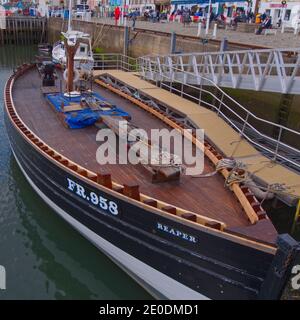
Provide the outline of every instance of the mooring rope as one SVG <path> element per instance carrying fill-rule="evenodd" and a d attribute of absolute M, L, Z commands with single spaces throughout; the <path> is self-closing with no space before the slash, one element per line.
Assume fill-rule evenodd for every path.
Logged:
<path fill-rule="evenodd" d="M 254 171 L 255 172 L 250 172 L 246 169 L 248 165 L 241 161 L 239 161 L 233 158 L 224 158 L 219 160 L 214 171 L 209 173 L 195 176 L 191 176 L 194 178 L 204 178 L 213 176 L 221 170 L 226 169 L 229 171 L 229 175 L 225 180 L 225 187 L 231 187 L 235 183 L 242 184 L 247 187 L 251 189 L 252 192 L 257 195 L 258 191 L 254 191 L 255 189 L 261 191 L 261 204 L 267 199 L 271 199 L 275 194 L 280 195 L 286 195 L 297 198 L 297 196 L 292 193 L 292 187 L 296 187 L 298 185 L 288 186 L 283 183 L 277 183 L 269 184 L 265 187 L 257 184 L 253 181 L 252 176 L 256 173 L 260 171 L 267 166 L 269 166 L 269 163 Z"/>

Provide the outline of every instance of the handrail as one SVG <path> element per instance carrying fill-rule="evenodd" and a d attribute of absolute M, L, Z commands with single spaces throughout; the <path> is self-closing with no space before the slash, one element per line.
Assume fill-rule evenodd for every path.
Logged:
<path fill-rule="evenodd" d="M 200 75 L 201 80 L 201 88 L 186 84 L 185 86 L 208 94 L 220 103 L 218 108 L 214 105 L 208 102 L 190 95 L 173 87 L 173 83 L 182 83 L 172 77 L 174 71 L 181 71 L 186 75 L 190 75 L 191 73 L 187 71 L 183 71 L 177 68 L 164 64 L 160 64 L 159 67 L 157 62 L 149 60 L 147 56 L 140 58 L 141 71 L 142 69 L 141 75 L 145 78 L 151 80 L 160 80 L 163 86 L 173 90 L 196 101 L 200 104 L 201 102 L 211 107 L 228 122 L 243 136 L 249 141 L 255 145 L 273 155 L 275 161 L 277 157 L 291 164 L 300 169 L 300 163 L 297 162 L 279 153 L 280 149 L 286 150 L 287 149 L 295 153 L 300 157 L 300 150 L 281 141 L 283 131 L 296 135 L 298 140 L 300 136 L 300 132 L 297 131 L 261 118 L 252 113 L 235 100 L 225 92 L 216 84 L 211 80 Z M 279 133 L 277 139 L 271 137 L 261 132 L 249 122 L 250 118 L 254 119 L 262 123 L 270 125 L 274 128 L 278 128 Z M 261 137 L 271 142 L 276 144 L 274 151 L 263 144 L 257 142 L 250 138 L 245 132 L 245 127 L 249 127 Z M 221 111 L 221 107 L 225 107 L 229 111 L 235 116 L 243 122 L 243 130 L 237 127 L 235 123 Z M 228 98 L 233 103 L 246 113 L 245 119 L 239 114 L 234 111 L 231 107 L 223 102 L 224 97 Z M 202 88 L 204 80 L 208 85 L 217 89 L 222 96 L 222 100 L 211 92 Z M 170 72 L 162 72 L 160 68 L 166 68 Z M 158 74 L 161 78 L 159 79 L 155 78 L 154 74 Z M 171 83 L 171 86 L 163 82 L 165 81 Z M 156 70 L 152 68 L 156 66 Z M 150 75 L 147 75 L 147 70 Z"/>
<path fill-rule="evenodd" d="M 220 52 L 220 51 L 197 52 L 184 53 L 180 53 L 180 56 L 186 56 L 195 55 L 199 56 L 212 55 L 229 54 L 242 53 L 240 54 L 252 52 L 250 53 L 268 53 L 276 51 L 277 52 L 284 52 L 288 53 L 293 52 L 298 52 L 300 51 L 300 47 L 295 47 L 297 48 L 288 48 L 290 49 L 284 48 L 272 48 L 268 49 L 242 50 L 228 50 Z M 155 57 L 153 58 L 162 57 L 178 57 L 178 54 L 167 54 L 169 55 L 162 54 L 152 55 L 154 54 L 151 54 L 143 56 L 143 58 L 148 58 Z"/>
<path fill-rule="evenodd" d="M 173 68 L 181 67 L 174 76 L 180 77 L 182 72 L 193 70 L 187 81 L 191 84 L 199 81 L 199 75 L 208 77 L 212 79 L 214 83 L 227 87 L 239 88 L 260 91 L 300 94 L 300 48 L 292 48 L 288 49 L 274 49 L 248 50 L 196 53 L 171 54 L 167 55 L 147 55 L 142 58 L 161 64 L 166 64 Z M 294 61 L 289 60 L 294 59 Z"/>
<path fill-rule="evenodd" d="M 154 81 L 159 81 L 161 86 L 169 89 L 197 102 L 200 105 L 205 105 L 211 108 L 234 128 L 243 137 L 261 150 L 262 150 L 272 157 L 274 161 L 279 159 L 284 161 L 298 170 L 300 170 L 300 163 L 294 160 L 292 155 L 290 158 L 288 152 L 300 158 L 300 151 L 296 148 L 282 141 L 282 138 L 285 133 L 296 135 L 296 139 L 300 140 L 300 132 L 287 127 L 264 119 L 252 113 L 220 88 L 215 82 L 199 74 L 201 80 L 198 87 L 188 84 L 183 85 L 199 92 L 198 98 L 183 91 L 183 88 L 179 89 L 175 88 L 173 84 L 184 84 L 173 77 L 174 72 L 180 71 L 187 77 L 194 74 L 190 72 L 182 70 L 164 63 L 159 63 L 152 60 L 147 56 L 136 59 L 122 54 L 109 54 L 103 53 L 93 55 L 103 64 L 99 68 L 103 70 L 109 69 L 119 69 L 125 71 L 138 71 L 144 79 Z M 277 138 L 272 137 L 260 131 L 257 127 L 250 123 L 253 120 L 259 122 L 264 126 L 271 126 L 272 129 L 276 128 L 278 133 Z M 268 144 L 257 141 L 247 133 L 248 128 Z M 246 115 L 244 117 L 233 109 L 227 103 L 223 102 L 225 98 Z M 204 92 L 216 101 L 214 104 L 207 101 L 202 98 Z M 228 112 L 242 123 L 240 127 L 228 116 Z M 215 88 L 216 94 L 202 87 L 204 83 L 209 86 Z M 224 107 L 227 112 L 225 114 Z"/>
<path fill-rule="evenodd" d="M 300 135 L 300 133 L 294 130 L 284 126 L 272 122 L 259 117 L 252 113 L 247 109 L 241 105 L 238 101 L 235 100 L 229 95 L 224 91 L 216 84 L 211 80 L 205 77 L 201 76 L 202 79 L 211 84 L 209 85 L 216 87 L 225 96 L 233 102 L 235 103 L 246 112 L 250 114 L 251 116 L 260 121 L 262 121 L 269 124 L 274 125 L 280 128 L 281 127 L 287 130 Z M 192 85 L 187 85 L 190 87 L 197 89 L 199 89 L 199 88 Z M 172 70 L 176 70 L 181 71 L 180 69 L 173 67 Z M 193 74 L 186 71 L 184 72 L 187 74 L 191 74 L 191 75 Z M 169 67 L 170 66 L 164 65 L 165 66 Z M 139 59 L 143 59 L 145 58 L 141 58 Z"/>

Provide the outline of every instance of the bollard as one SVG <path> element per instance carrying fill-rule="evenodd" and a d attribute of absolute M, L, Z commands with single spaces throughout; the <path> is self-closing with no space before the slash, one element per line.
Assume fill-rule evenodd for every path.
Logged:
<path fill-rule="evenodd" d="M 176 52 L 176 33 L 173 31 L 171 34 L 171 40 L 170 49 L 170 53 L 173 54 Z"/>
<path fill-rule="evenodd" d="M 294 35 L 297 35 L 298 33 L 298 24 L 297 24 L 294 30 Z"/>
<path fill-rule="evenodd" d="M 284 24 L 282 22 L 281 33 L 284 33 Z"/>
<path fill-rule="evenodd" d="M 124 27 L 128 26 L 127 25 L 127 17 L 124 17 Z"/>
<path fill-rule="evenodd" d="M 217 25 L 215 22 L 214 26 L 213 33 L 212 37 L 215 39 L 217 35 Z"/>
<path fill-rule="evenodd" d="M 209 21 L 209 17 L 207 17 L 206 22 L 205 35 L 207 36 L 209 32 L 209 23 L 210 25 Z"/>
<path fill-rule="evenodd" d="M 201 31 L 202 23 L 200 22 L 199 21 L 198 26 L 197 37 L 200 37 L 201 35 Z"/>
<path fill-rule="evenodd" d="M 220 47 L 220 52 L 222 52 L 227 51 L 228 47 L 228 42 L 227 37 L 224 37 L 221 42 Z"/>

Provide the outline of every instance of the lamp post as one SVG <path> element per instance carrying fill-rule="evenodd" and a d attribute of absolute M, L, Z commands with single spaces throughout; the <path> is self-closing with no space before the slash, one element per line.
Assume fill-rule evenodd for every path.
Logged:
<path fill-rule="evenodd" d="M 209 0 L 209 5 L 208 10 L 206 23 L 206 27 L 205 34 L 207 35 L 209 31 L 209 28 L 210 18 L 212 7 L 211 9 L 212 4 L 212 0 Z"/>
<path fill-rule="evenodd" d="M 287 4 L 286 0 L 284 0 L 282 1 L 281 2 L 282 7 L 281 12 L 281 16 L 280 14 L 281 18 L 281 23 L 283 24 L 285 12 L 285 7 L 286 9 Z"/>

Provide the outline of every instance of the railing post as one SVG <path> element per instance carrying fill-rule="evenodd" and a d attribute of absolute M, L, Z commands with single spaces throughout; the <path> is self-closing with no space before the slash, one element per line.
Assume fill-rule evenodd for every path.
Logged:
<path fill-rule="evenodd" d="M 224 94 L 223 92 L 220 100 L 218 111 L 217 114 L 219 115 L 223 102 Z"/>
<path fill-rule="evenodd" d="M 249 114 L 249 113 L 248 111 L 244 122 L 243 125 L 241 133 L 243 136 L 244 132 L 244 131 L 248 122 Z"/>
<path fill-rule="evenodd" d="M 201 105 L 202 99 L 202 80 L 200 85 L 199 92 L 199 97 L 198 100 L 199 98 L 198 104 Z"/>
<path fill-rule="evenodd" d="M 283 128 L 281 126 L 280 128 L 277 141 L 275 152 L 273 160 L 275 161 L 277 157 L 279 146 L 281 138 Z"/>

